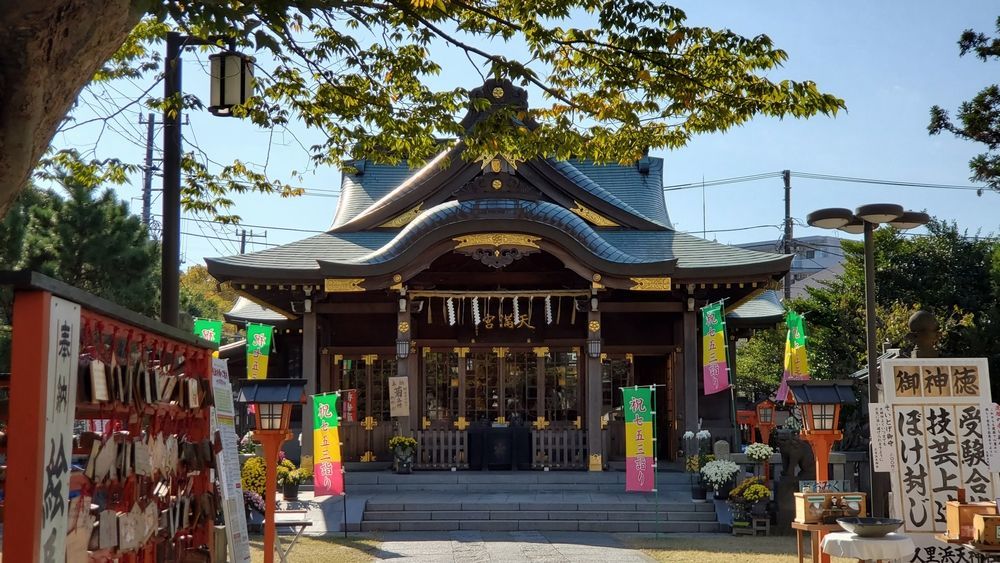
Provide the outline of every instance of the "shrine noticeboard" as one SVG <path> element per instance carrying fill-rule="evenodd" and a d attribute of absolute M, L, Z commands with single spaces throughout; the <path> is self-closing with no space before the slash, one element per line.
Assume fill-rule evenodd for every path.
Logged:
<path fill-rule="evenodd" d="M 212 359 L 212 382 L 215 405 L 213 409 L 213 424 L 220 437 L 222 444 L 222 451 L 217 454 L 217 467 L 229 549 L 229 561 L 236 563 L 247 563 L 251 561 L 248 532 L 246 519 L 235 428 L 235 410 L 232 387 L 229 376 L 227 359 Z"/>
<path fill-rule="evenodd" d="M 395 417 L 404 417 L 409 416 L 409 400 L 408 377 L 404 376 L 388 377 L 390 408 L 390 416 Z"/>
<path fill-rule="evenodd" d="M 957 498 L 957 489 L 965 488 L 968 501 L 993 501 L 1000 493 L 998 467 L 990 463 L 992 444 L 986 444 L 996 428 L 986 428 L 992 418 L 988 411 L 993 409 L 987 360 L 983 358 L 938 358 L 934 359 L 896 359 L 883 361 L 882 378 L 886 404 L 890 407 L 895 451 L 895 470 L 890 472 L 893 494 L 892 514 L 904 521 L 902 532 L 945 533 L 945 502 Z M 878 440 L 877 429 L 873 426 L 873 441 Z"/>

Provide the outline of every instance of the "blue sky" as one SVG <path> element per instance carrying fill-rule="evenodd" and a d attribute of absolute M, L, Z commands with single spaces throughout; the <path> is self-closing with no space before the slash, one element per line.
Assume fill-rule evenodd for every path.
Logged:
<path fill-rule="evenodd" d="M 989 193 L 977 198 L 976 192 L 875 186 L 796 178 L 796 172 L 948 184 L 970 185 L 967 161 L 982 148 L 947 136 L 927 136 L 928 109 L 936 103 L 951 111 L 997 77 L 997 64 L 958 56 L 957 37 L 967 27 L 990 33 L 1000 12 L 992 2 L 964 2 L 897 1 L 798 2 L 688 1 L 676 3 L 688 13 L 688 24 L 730 28 L 744 35 L 768 34 L 790 57 L 785 66 L 769 75 L 774 79 L 814 80 L 821 89 L 844 98 L 849 109 L 835 118 L 818 117 L 807 120 L 756 119 L 748 125 L 722 133 L 697 137 L 685 149 L 652 153 L 665 159 L 665 184 L 670 185 L 773 172 L 773 178 L 704 189 L 707 237 L 730 243 L 778 239 L 783 213 L 781 170 L 792 169 L 792 215 L 803 222 L 794 229 L 797 236 L 832 233 L 803 227 L 806 213 L 823 206 L 851 207 L 870 202 L 895 202 L 955 222 L 971 232 L 1000 232 L 1000 194 Z M 237 158 L 261 165 L 274 177 L 288 180 L 292 171 L 305 172 L 305 178 L 290 183 L 308 188 L 311 195 L 285 200 L 272 196 L 238 196 L 235 211 L 255 234 L 266 229 L 248 225 L 268 226 L 266 242 L 273 245 L 303 238 L 309 234 L 275 227 L 323 231 L 332 219 L 340 177 L 339 170 L 313 167 L 304 149 L 320 140 L 315 133 L 299 129 L 291 133 L 263 131 L 238 121 L 192 112 L 185 135 L 217 163 Z M 202 262 L 202 258 L 238 252 L 236 229 L 185 219 L 182 246 L 186 266 Z M 94 155 L 141 162 L 145 127 L 137 125 L 138 107 L 123 113 L 119 123 L 104 133 Z M 703 191 L 699 188 L 667 192 L 668 208 L 677 229 L 700 233 L 703 228 Z M 438 87 L 475 87 L 480 79 L 463 55 L 439 52 L 445 71 L 433 83 Z M 185 54 L 184 88 L 207 99 L 206 53 Z M 55 138 L 57 146 L 91 146 L 100 132 L 89 125 Z M 138 214 L 141 177 L 117 190 Z M 109 105 L 124 100 L 143 85 L 125 85 L 101 95 Z M 249 240 L 248 250 L 262 250 L 262 237 Z M 770 226 L 738 231 L 719 231 L 760 225 Z M 92 110 L 83 107 L 79 118 Z"/>

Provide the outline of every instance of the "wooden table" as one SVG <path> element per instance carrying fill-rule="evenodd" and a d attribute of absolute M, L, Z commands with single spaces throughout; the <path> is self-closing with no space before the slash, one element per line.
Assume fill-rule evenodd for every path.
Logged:
<path fill-rule="evenodd" d="M 283 546 L 279 534 L 274 535 L 276 542 L 274 547 L 282 563 L 288 563 L 287 557 L 301 535 L 305 528 L 311 526 L 312 522 L 303 518 L 307 512 L 306 510 L 280 510 L 275 512 L 275 526 L 279 528 L 284 526 L 290 528 L 294 531 L 294 535 L 287 547 Z M 295 520 L 285 519 L 279 519 L 278 516 L 296 515 L 301 517 Z"/>
<path fill-rule="evenodd" d="M 796 522 L 792 522 L 792 527 L 796 532 L 797 555 L 799 563 L 804 563 L 802 544 L 802 538 L 803 532 L 809 532 L 811 537 L 811 552 L 812 556 L 811 561 L 814 563 L 830 563 L 830 556 L 822 552 L 820 545 L 823 537 L 826 533 L 842 531 L 842 527 L 838 524 L 807 524 Z"/>

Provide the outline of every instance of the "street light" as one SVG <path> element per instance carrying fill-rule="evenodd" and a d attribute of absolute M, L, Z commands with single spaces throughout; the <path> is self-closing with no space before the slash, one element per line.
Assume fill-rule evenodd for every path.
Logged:
<path fill-rule="evenodd" d="M 773 420 L 775 404 L 771 401 L 766 399 L 756 405 L 756 412 L 758 425 L 761 435 L 762 443 L 769 443 L 770 434 L 775 425 Z"/>
<path fill-rule="evenodd" d="M 163 121 L 163 204 L 161 260 L 161 321 L 172 326 L 179 326 L 180 229 L 181 211 L 180 205 L 182 144 L 181 125 L 182 102 L 181 53 L 185 47 L 201 45 L 216 45 L 227 38 L 202 39 L 175 32 L 168 32 L 166 40 L 166 55 L 164 61 L 164 100 L 177 106 L 168 105 L 164 110 Z M 213 79 L 209 110 L 216 115 L 231 115 L 232 106 L 244 102 L 251 95 L 253 86 L 252 58 L 237 54 L 231 48 L 218 59 L 216 55 L 210 56 Z"/>
<path fill-rule="evenodd" d="M 292 438 L 289 428 L 292 406 L 305 403 L 306 379 L 242 379 L 240 383 L 239 401 L 254 406 L 256 428 L 254 432 L 254 440 L 260 442 L 263 448 L 266 473 L 264 500 L 265 504 L 264 563 L 273 563 L 274 559 L 276 534 L 275 513 L 275 501 L 277 485 L 277 460 L 281 445 Z"/>
<path fill-rule="evenodd" d="M 789 394 L 794 398 L 794 402 L 802 407 L 803 421 L 802 437 L 812 446 L 816 461 L 816 481 L 825 481 L 829 479 L 828 463 L 833 443 L 843 438 L 839 428 L 839 416 L 842 405 L 856 403 L 852 381 L 816 380 L 788 381 Z"/>
<path fill-rule="evenodd" d="M 878 380 L 876 360 L 875 289 L 874 243 L 873 236 L 874 230 L 882 224 L 887 224 L 897 229 L 904 230 L 927 224 L 931 218 L 924 212 L 904 211 L 902 206 L 895 204 L 871 204 L 858 207 L 853 213 L 847 208 L 826 208 L 815 211 L 807 215 L 807 222 L 810 226 L 828 229 L 837 229 L 853 234 L 864 234 L 864 271 L 866 306 L 866 339 L 868 382 L 868 403 L 878 402 Z M 872 464 L 871 469 L 872 515 L 879 516 L 886 514 L 887 501 L 884 497 L 888 490 L 887 476 L 876 473 Z"/>

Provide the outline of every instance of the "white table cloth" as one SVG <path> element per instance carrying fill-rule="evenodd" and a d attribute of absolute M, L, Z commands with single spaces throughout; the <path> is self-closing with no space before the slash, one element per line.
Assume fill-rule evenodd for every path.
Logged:
<path fill-rule="evenodd" d="M 821 546 L 823 552 L 832 556 L 870 560 L 911 558 L 916 548 L 911 538 L 902 534 L 892 533 L 880 538 L 863 538 L 848 532 L 834 532 L 826 535 L 823 539 Z"/>

